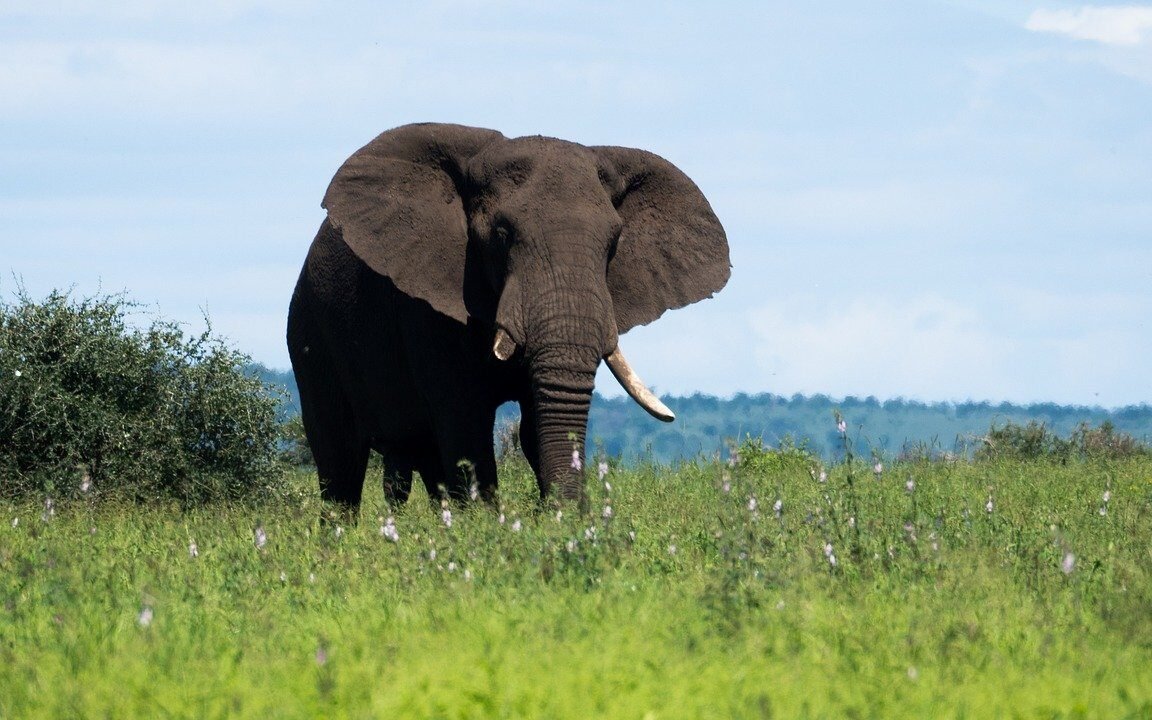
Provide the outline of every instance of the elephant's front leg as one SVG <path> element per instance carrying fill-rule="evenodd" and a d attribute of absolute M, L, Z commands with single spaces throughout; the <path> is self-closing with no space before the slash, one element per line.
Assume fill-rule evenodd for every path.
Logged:
<path fill-rule="evenodd" d="M 444 423 L 438 433 L 440 464 L 439 482 L 444 489 L 442 494 L 453 500 L 464 501 L 478 498 L 492 504 L 496 501 L 497 483 L 497 469 L 492 435 L 495 421 L 495 409 L 485 412 L 464 412 L 457 415 L 452 422 Z"/>

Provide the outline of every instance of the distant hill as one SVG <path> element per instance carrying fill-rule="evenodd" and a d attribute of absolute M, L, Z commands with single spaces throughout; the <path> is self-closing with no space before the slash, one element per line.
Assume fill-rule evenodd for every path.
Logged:
<path fill-rule="evenodd" d="M 1023 405 L 984 402 L 932 403 L 900 399 L 881 401 L 873 397 L 834 399 L 824 395 L 784 397 L 767 393 L 752 395 L 740 393 L 728 400 L 700 394 L 684 397 L 662 396 L 662 400 L 677 414 L 677 421 L 667 424 L 654 420 L 628 397 L 608 398 L 594 394 L 589 423 L 588 447 L 628 461 L 649 457 L 664 463 L 722 452 L 726 441 L 751 436 L 775 447 L 788 438 L 825 458 L 836 459 L 843 450 L 833 415 L 839 410 L 847 423 L 856 454 L 867 456 L 874 452 L 885 458 L 897 457 L 905 448 L 918 447 L 937 453 L 968 454 L 993 424 L 1039 422 L 1063 437 L 1071 433 L 1081 422 L 1096 426 L 1106 421 L 1145 443 L 1152 443 L 1152 406 L 1141 404 L 1113 410 L 1046 403 Z M 298 392 L 292 373 L 254 365 L 249 369 L 265 382 L 285 389 L 286 397 L 280 416 L 284 419 L 299 412 Z M 498 423 L 511 422 L 519 415 L 515 404 L 506 404 L 498 414 Z"/>

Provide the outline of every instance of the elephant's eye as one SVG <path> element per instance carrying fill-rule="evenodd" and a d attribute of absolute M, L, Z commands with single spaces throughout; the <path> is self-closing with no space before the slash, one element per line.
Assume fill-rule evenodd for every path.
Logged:
<path fill-rule="evenodd" d="M 512 232 L 507 222 L 503 221 L 498 221 L 494 227 L 492 233 L 492 237 L 496 243 L 507 248 L 511 240 Z"/>

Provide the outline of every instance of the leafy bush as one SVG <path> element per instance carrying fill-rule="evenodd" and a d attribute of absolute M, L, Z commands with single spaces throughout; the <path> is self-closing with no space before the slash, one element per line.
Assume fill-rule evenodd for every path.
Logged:
<path fill-rule="evenodd" d="M 1110 421 L 1105 421 L 1098 427 L 1094 428 L 1083 422 L 1066 438 L 1062 438 L 1042 424 L 1033 421 L 1024 426 L 1010 422 L 1002 426 L 993 425 L 982 439 L 982 444 L 975 453 L 975 460 L 982 461 L 1002 459 L 1029 460 L 1046 459 L 1065 463 L 1074 458 L 1122 459 L 1152 454 L 1152 449 L 1128 434 L 1116 430 Z"/>
<path fill-rule="evenodd" d="M 1110 421 L 1104 421 L 1099 427 L 1093 428 L 1083 422 L 1072 434 L 1070 439 L 1078 454 L 1083 457 L 1096 457 L 1110 459 L 1120 459 L 1152 455 L 1152 449 L 1129 434 L 1117 431 Z"/>
<path fill-rule="evenodd" d="M 279 432 L 275 417 L 278 400 L 263 383 L 243 371 L 249 358 L 231 349 L 209 331 L 187 339 L 177 324 L 156 319 L 145 331 L 128 325 L 125 314 L 139 307 L 118 295 L 74 300 L 68 292 L 53 291 L 42 303 L 34 303 L 21 288 L 12 304 L 0 302 L 0 496 L 14 497 L 49 493 L 53 496 L 116 495 L 137 500 L 167 498 L 190 504 L 220 499 L 243 499 L 264 496 L 282 481 L 275 459 Z"/>
<path fill-rule="evenodd" d="M 749 435 L 739 445 L 730 447 L 730 462 L 743 470 L 770 476 L 783 473 L 800 471 L 805 474 L 821 464 L 819 457 L 808 448 L 806 443 L 797 444 L 790 436 L 785 436 L 778 448 L 773 448 L 765 444 L 762 438 L 755 438 Z"/>

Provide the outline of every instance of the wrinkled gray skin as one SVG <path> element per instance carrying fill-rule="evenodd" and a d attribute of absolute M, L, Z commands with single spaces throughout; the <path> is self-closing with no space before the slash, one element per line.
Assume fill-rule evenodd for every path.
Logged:
<path fill-rule="evenodd" d="M 709 297 L 726 283 L 730 270 L 725 233 L 699 189 L 673 165 L 653 154 L 629 148 L 589 147 L 545 137 L 506 138 L 495 131 L 453 125 L 419 124 L 388 130 L 349 158 L 334 177 L 323 202 L 328 214 L 311 246 L 290 305 L 287 342 L 300 393 L 305 430 L 317 464 L 322 497 L 354 511 L 359 505 L 370 448 L 383 455 L 385 493 L 390 502 L 405 501 L 417 470 L 432 497 L 467 499 L 472 482 L 486 500 L 494 498 L 497 480 L 492 438 L 496 407 L 512 399 L 521 407 L 520 443 L 538 481 L 541 496 L 584 502 L 584 471 L 574 467 L 573 452 L 583 457 L 588 412 L 597 364 L 617 348 L 618 334 L 659 317 L 664 311 Z"/>

